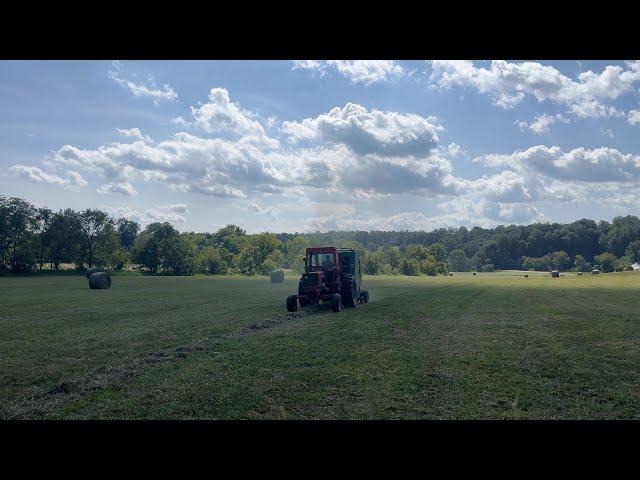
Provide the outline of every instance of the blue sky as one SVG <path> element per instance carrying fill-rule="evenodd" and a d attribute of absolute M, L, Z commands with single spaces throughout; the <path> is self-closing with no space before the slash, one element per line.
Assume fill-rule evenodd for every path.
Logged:
<path fill-rule="evenodd" d="M 640 148 L 640 62 L 594 61 L 296 61 L 0 61 L 0 194 L 21 197 L 48 208 L 98 208 L 145 223 L 168 220 L 181 230 L 210 231 L 232 222 L 250 231 L 308 231 L 338 229 L 431 229 L 443 226 L 483 226 L 540 221 L 570 221 L 585 217 L 599 220 L 627 214 L 640 215 Z"/>

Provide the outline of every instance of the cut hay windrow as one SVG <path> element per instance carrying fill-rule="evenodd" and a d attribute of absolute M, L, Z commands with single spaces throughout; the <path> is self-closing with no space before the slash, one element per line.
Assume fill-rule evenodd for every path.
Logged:
<path fill-rule="evenodd" d="M 89 278 L 89 285 L 91 289 L 109 289 L 111 285 L 111 278 L 109 274 L 105 272 L 94 272 Z"/>

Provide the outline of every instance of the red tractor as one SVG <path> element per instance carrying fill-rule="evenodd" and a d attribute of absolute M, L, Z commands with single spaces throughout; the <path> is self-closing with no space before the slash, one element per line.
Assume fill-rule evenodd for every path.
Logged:
<path fill-rule="evenodd" d="M 297 311 L 299 303 L 301 309 L 308 305 L 323 303 L 330 303 L 333 312 L 339 312 L 343 306 L 354 308 L 360 303 L 367 303 L 369 298 L 368 291 L 362 289 L 362 275 L 359 255 L 354 249 L 327 247 L 306 248 L 305 265 L 305 270 L 299 282 L 298 294 L 287 296 L 287 311 L 292 312 Z"/>

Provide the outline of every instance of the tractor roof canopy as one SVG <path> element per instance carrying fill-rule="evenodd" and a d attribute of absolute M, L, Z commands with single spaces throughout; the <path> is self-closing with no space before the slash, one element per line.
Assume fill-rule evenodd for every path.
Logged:
<path fill-rule="evenodd" d="M 327 247 L 306 247 L 306 254 L 320 254 L 325 253 L 329 254 L 334 253 L 355 253 L 355 249 L 351 248 L 338 248 L 329 246 Z"/>
<path fill-rule="evenodd" d="M 324 254 L 322 253 L 330 254 L 337 253 L 337 249 L 334 247 L 310 247 L 306 248 L 306 255 L 313 254 Z"/>

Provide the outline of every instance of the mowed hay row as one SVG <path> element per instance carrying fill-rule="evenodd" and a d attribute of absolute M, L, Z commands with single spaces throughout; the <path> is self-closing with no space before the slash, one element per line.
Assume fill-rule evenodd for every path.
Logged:
<path fill-rule="evenodd" d="M 109 274 L 105 272 L 94 272 L 89 278 L 89 285 L 91 289 L 109 289 L 111 285 L 111 278 Z"/>

